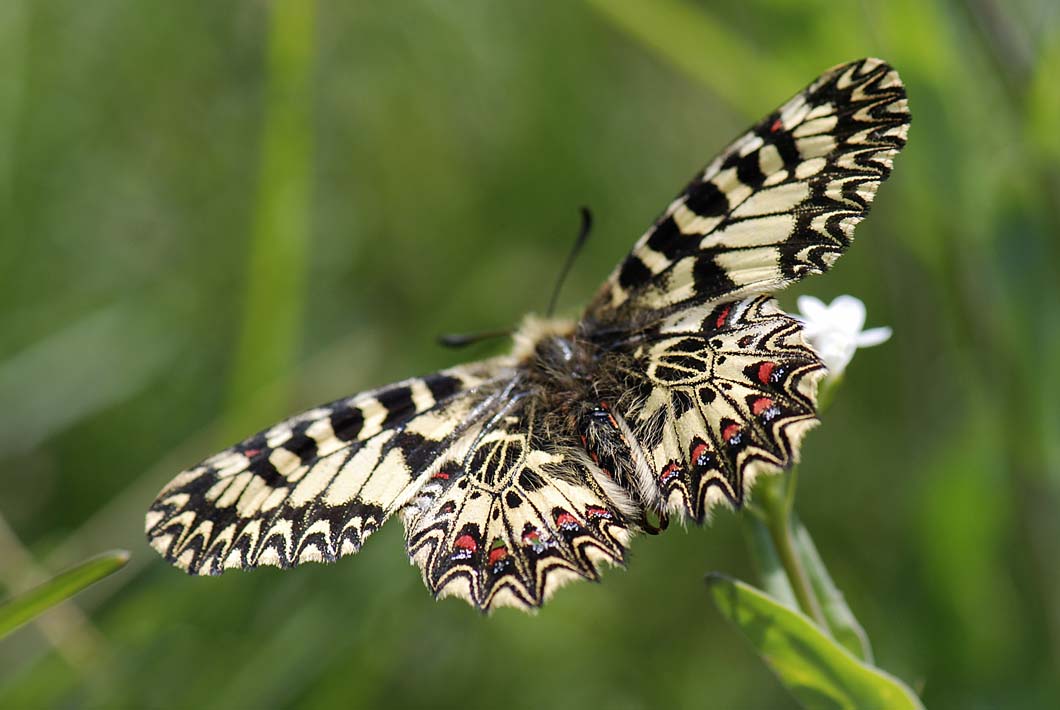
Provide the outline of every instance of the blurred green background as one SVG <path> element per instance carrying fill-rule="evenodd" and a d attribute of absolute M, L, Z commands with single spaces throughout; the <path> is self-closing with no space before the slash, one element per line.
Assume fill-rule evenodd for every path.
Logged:
<path fill-rule="evenodd" d="M 592 206 L 597 226 L 564 291 L 564 308 L 574 314 L 656 214 L 724 142 L 834 64 L 872 54 L 892 62 L 907 83 L 914 120 L 908 145 L 850 253 L 831 272 L 796 289 L 825 298 L 851 292 L 867 302 L 870 325 L 892 325 L 893 341 L 857 356 L 824 422 L 805 445 L 798 510 L 876 649 L 877 662 L 921 691 L 928 708 L 1060 707 L 1060 175 L 1060 6 L 1050 0 L 845 2 L 778 0 L 743 2 L 305 2 L 178 3 L 167 0 L 2 0 L 0 20 L 0 583 L 8 593 L 105 548 L 130 549 L 130 567 L 0 644 L 0 707 L 696 707 L 794 707 L 793 701 L 711 605 L 701 580 L 710 569 L 754 580 L 738 517 L 720 512 L 708 529 L 677 529 L 633 543 L 630 569 L 564 589 L 535 617 L 505 609 L 485 619 L 461 601 L 434 602 L 403 552 L 400 524 L 388 525 L 359 555 L 331 566 L 189 578 L 163 563 L 142 540 L 143 513 L 159 488 L 180 469 L 299 408 L 491 352 L 492 344 L 454 353 L 433 344 L 438 333 L 507 326 L 547 302 L 547 292 L 578 227 L 577 206 Z"/>

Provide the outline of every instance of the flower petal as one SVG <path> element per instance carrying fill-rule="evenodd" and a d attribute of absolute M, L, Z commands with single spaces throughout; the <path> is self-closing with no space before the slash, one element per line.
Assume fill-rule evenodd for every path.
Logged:
<path fill-rule="evenodd" d="M 878 327 L 862 331 L 866 318 L 865 304 L 855 296 L 841 295 L 828 304 L 812 296 L 805 295 L 798 298 L 798 307 L 802 315 L 795 317 L 802 322 L 803 334 L 808 344 L 815 350 L 832 377 L 838 376 L 846 369 L 858 348 L 881 344 L 891 337 L 892 331 L 887 327 Z"/>
<path fill-rule="evenodd" d="M 824 332 L 810 339 L 810 343 L 831 375 L 838 375 L 842 373 L 850 362 L 856 350 L 856 345 L 853 340 L 843 333 L 833 332 Z"/>
<path fill-rule="evenodd" d="M 856 297 L 848 295 L 841 295 L 832 301 L 829 307 L 829 317 L 836 326 L 849 333 L 854 334 L 860 332 L 865 322 L 866 310 L 864 303 Z"/>
<path fill-rule="evenodd" d="M 870 347 L 881 344 L 889 339 L 893 333 L 890 327 L 881 327 L 871 328 L 858 334 L 856 343 L 858 348 Z"/>
<path fill-rule="evenodd" d="M 797 300 L 797 306 L 801 314 L 806 321 L 816 321 L 825 317 L 828 307 L 824 302 L 814 296 L 806 295 L 800 295 Z"/>

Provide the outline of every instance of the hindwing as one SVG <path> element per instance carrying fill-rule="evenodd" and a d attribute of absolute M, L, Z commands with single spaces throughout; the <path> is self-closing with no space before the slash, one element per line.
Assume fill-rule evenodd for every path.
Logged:
<path fill-rule="evenodd" d="M 648 395 L 626 413 L 635 431 L 643 433 L 664 510 L 686 514 L 701 523 L 714 504 L 742 505 L 757 475 L 786 469 L 797 460 L 799 445 L 806 432 L 818 423 L 815 412 L 817 384 L 825 369 L 801 336 L 801 323 L 782 312 L 771 297 L 758 297 L 713 307 L 703 307 L 676 314 L 662 322 L 636 356 L 637 367 L 646 373 Z"/>
<path fill-rule="evenodd" d="M 538 606 L 565 582 L 577 578 L 596 579 L 602 563 L 623 564 L 627 539 L 637 527 L 626 521 L 618 502 L 609 498 L 594 478 L 584 453 L 539 439 L 536 399 L 531 397 L 472 442 L 461 458 L 448 461 L 404 512 L 408 554 L 422 569 L 424 580 L 437 596 L 457 595 L 484 609 L 505 605 L 521 607 Z"/>

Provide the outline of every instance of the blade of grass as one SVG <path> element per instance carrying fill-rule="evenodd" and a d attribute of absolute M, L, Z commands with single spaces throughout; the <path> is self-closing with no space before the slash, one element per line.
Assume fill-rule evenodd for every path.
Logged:
<path fill-rule="evenodd" d="M 62 573 L 35 587 L 0 604 L 0 639 L 22 625 L 73 596 L 87 587 L 121 569 L 129 559 L 129 552 L 122 550 L 104 553 L 88 560 Z"/>
<path fill-rule="evenodd" d="M 26 3 L 22 0 L 10 0 L 0 5 L 0 66 L 5 66 L 5 71 L 0 73 L 0 220 L 10 220 L 13 210 L 13 181 L 17 127 L 22 103 L 24 74 L 23 70 L 29 11 Z"/>
<path fill-rule="evenodd" d="M 149 296 L 141 294 L 142 301 L 116 303 L 92 312 L 0 362 L 0 455 L 15 455 L 29 452 L 49 438 L 113 405 L 137 394 L 166 368 L 176 349 L 176 337 L 158 326 Z"/>
<path fill-rule="evenodd" d="M 1060 123 L 1060 89 L 1050 68 L 1057 66 L 1060 61 L 1060 28 L 1042 38 L 1041 47 L 1041 56 L 1029 83 L 1026 114 L 1027 132 L 1041 152 L 1040 157 L 1055 171 L 1055 167 L 1060 160 L 1060 136 L 1055 129 Z"/>
<path fill-rule="evenodd" d="M 286 387 L 281 387 L 251 402 L 251 396 L 260 392 L 261 384 L 283 378 L 295 360 L 300 319 L 302 315 L 309 245 L 313 132 L 312 127 L 312 81 L 315 51 L 315 3 L 298 0 L 278 0 L 271 4 L 262 146 L 257 206 L 247 261 L 244 313 L 230 382 L 228 420 L 224 433 L 232 438 L 243 436 L 266 420 L 281 415 L 286 399 Z"/>
<path fill-rule="evenodd" d="M 36 624 L 43 638 L 62 655 L 63 659 L 73 668 L 84 668 L 93 658 L 97 658 L 106 652 L 107 642 L 83 611 L 81 605 L 60 605 L 45 616 L 36 619 Z M 0 517 L 0 587 L 10 590 L 26 588 L 40 583 L 50 577 L 43 566 L 39 564 L 1 514 Z M 47 565 L 47 569 L 60 569 L 70 566 L 72 560 L 61 564 Z M 23 648 L 18 658 L 32 656 L 34 652 Z M 42 649 L 46 647 L 35 644 L 25 644 L 34 649 Z M 91 549 L 106 549 L 109 545 L 100 545 Z M 80 560 L 89 555 L 83 554 L 74 559 Z"/>
<path fill-rule="evenodd" d="M 660 55 L 691 78 L 708 88 L 747 115 L 756 116 L 763 112 L 762 96 L 782 97 L 792 94 L 805 83 L 805 78 L 786 69 L 783 63 L 772 61 L 767 53 L 749 43 L 702 8 L 681 0 L 657 0 L 651 4 L 632 0 L 587 0 L 588 5 L 623 32 Z"/>

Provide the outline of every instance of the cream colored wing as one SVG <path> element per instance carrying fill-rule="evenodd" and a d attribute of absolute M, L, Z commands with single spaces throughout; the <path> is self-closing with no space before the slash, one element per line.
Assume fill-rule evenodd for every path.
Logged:
<path fill-rule="evenodd" d="M 632 319 L 643 310 L 667 310 L 777 291 L 807 275 L 826 271 L 850 244 L 855 225 L 866 216 L 880 183 L 888 177 L 894 156 L 904 146 L 910 120 L 904 87 L 896 71 L 879 59 L 864 59 L 831 69 L 723 150 L 675 199 L 606 281 L 587 313 L 606 323 Z"/>
<path fill-rule="evenodd" d="M 482 406 L 513 374 L 508 358 L 499 358 L 416 378 L 315 408 L 280 423 L 182 472 L 161 491 L 146 515 L 146 531 L 150 544 L 172 563 L 193 574 L 218 574 L 227 568 L 249 568 L 265 565 L 288 567 L 306 562 L 327 562 L 359 550 L 365 539 L 382 525 L 392 513 L 411 500 L 438 469 L 439 457 L 465 430 L 479 426 L 489 414 Z"/>
<path fill-rule="evenodd" d="M 716 503 L 741 506 L 758 474 L 780 471 L 796 463 L 802 438 L 816 423 L 816 386 L 824 371 L 823 365 L 801 336 L 801 323 L 781 312 L 772 298 L 760 297 L 685 311 L 662 322 L 636 356 L 647 374 L 646 396 L 626 414 L 650 456 L 659 488 L 658 498 L 665 511 L 687 514 L 700 523 Z"/>
<path fill-rule="evenodd" d="M 404 513 L 409 556 L 422 568 L 424 580 L 437 596 L 459 595 L 484 611 L 500 606 L 539 607 L 561 584 L 578 578 L 597 579 L 601 564 L 623 564 L 626 543 L 635 528 L 593 477 L 584 453 L 540 440 L 537 401 L 532 396 L 518 402 L 452 458 L 445 462 Z"/>

